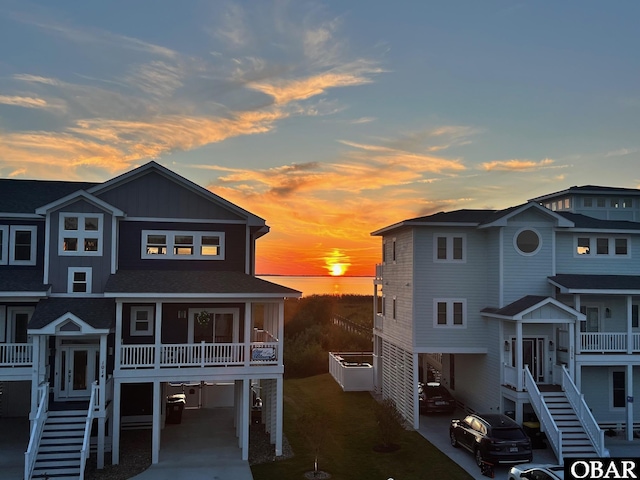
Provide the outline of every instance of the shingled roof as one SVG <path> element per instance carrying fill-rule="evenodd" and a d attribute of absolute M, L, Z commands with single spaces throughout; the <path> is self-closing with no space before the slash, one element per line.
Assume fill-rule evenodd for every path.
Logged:
<path fill-rule="evenodd" d="M 14 270 L 0 269 L 0 291 L 4 295 L 11 295 L 23 292 L 37 293 L 41 291 L 44 296 L 51 285 L 43 284 L 43 272 L 34 270 Z"/>
<path fill-rule="evenodd" d="M 213 296 L 218 295 L 247 295 L 291 297 L 300 296 L 301 292 L 239 272 L 189 271 L 128 270 L 119 270 L 116 274 L 110 275 L 105 288 L 105 293 L 110 296 L 145 294 L 162 294 L 182 296 L 186 294 L 201 296 L 205 294 Z"/>
<path fill-rule="evenodd" d="M 115 317 L 115 300 L 108 298 L 81 298 L 55 297 L 41 300 L 37 305 L 28 325 L 28 329 L 39 329 L 48 325 L 65 314 L 70 313 L 74 315 L 92 327 L 98 329 L 109 329 L 114 327 Z"/>
<path fill-rule="evenodd" d="M 37 208 L 50 203 L 63 197 L 79 190 L 86 190 L 98 184 L 90 182 L 52 181 L 32 180 L 0 179 L 0 213 L 10 213 L 33 214 Z"/>

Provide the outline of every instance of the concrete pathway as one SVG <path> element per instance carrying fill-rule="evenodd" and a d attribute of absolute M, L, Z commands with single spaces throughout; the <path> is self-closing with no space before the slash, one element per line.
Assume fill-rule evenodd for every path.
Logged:
<path fill-rule="evenodd" d="M 25 451 L 27 450 L 29 439 L 29 422 L 28 418 L 0 418 L 0 477 L 4 480 L 22 480 L 24 476 Z"/>

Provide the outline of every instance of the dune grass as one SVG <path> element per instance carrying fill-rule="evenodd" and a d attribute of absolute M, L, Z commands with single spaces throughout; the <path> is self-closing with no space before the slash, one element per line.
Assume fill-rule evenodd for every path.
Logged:
<path fill-rule="evenodd" d="M 343 392 L 328 373 L 307 378 L 286 380 L 284 384 L 284 430 L 296 456 L 287 460 L 253 466 L 252 471 L 255 480 L 300 480 L 305 473 L 313 470 L 314 450 L 300 426 L 305 423 L 305 413 L 320 412 L 324 420 L 325 434 L 319 450 L 319 469 L 330 473 L 333 479 L 357 480 L 366 479 L 385 479 L 405 480 L 429 478 L 447 480 L 468 480 L 472 478 L 460 467 L 415 431 L 403 431 L 398 440 L 399 450 L 389 453 L 375 453 L 373 447 L 381 443 L 373 411 L 375 401 L 368 392 Z"/>

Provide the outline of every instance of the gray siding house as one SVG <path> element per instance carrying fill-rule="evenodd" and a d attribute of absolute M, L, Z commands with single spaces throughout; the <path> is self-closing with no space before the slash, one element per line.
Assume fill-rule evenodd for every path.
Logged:
<path fill-rule="evenodd" d="M 640 409 L 634 409 L 634 398 L 640 398 L 640 190 L 583 185 L 546 195 L 504 210 L 460 210 L 405 220 L 371 233 L 382 238 L 382 263 L 376 266 L 376 309 L 374 321 L 374 345 L 375 389 L 385 397 L 393 398 L 405 418 L 415 427 L 419 427 L 418 382 L 425 381 L 428 368 L 440 370 L 442 383 L 452 392 L 461 406 L 470 411 L 508 414 L 521 423 L 535 416 L 559 459 L 569 456 L 606 455 L 603 429 L 615 429 L 631 440 L 640 426 Z"/>
<path fill-rule="evenodd" d="M 284 298 L 300 296 L 300 292 L 255 278 L 255 241 L 270 230 L 265 221 L 152 161 L 104 183 L 37 181 L 0 179 L 0 416 L 29 416 L 32 436 L 25 456 L 25 478 L 82 478 L 91 444 L 96 451 L 98 468 L 103 468 L 107 451 L 116 465 L 120 460 L 120 432 L 127 424 L 152 428 L 152 463 L 159 462 L 160 433 L 167 418 L 165 398 L 185 385 L 195 386 L 200 398 L 196 404 L 205 407 L 230 406 L 243 460 L 247 459 L 253 398 L 259 390 L 263 403 L 261 420 L 275 445 L 276 456 L 282 452 L 283 322 Z M 46 432 L 65 429 L 67 440 L 52 440 Z"/>

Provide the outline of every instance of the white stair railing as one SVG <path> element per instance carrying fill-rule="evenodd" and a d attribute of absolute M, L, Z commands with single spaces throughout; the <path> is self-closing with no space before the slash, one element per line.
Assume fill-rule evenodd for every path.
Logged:
<path fill-rule="evenodd" d="M 595 449 L 599 457 L 610 457 L 609 452 L 604 443 L 604 432 L 600 429 L 584 399 L 584 395 L 580 393 L 570 376 L 564 364 L 562 367 L 562 387 L 568 400 L 572 407 Z"/>
<path fill-rule="evenodd" d="M 49 383 L 44 381 L 38 388 L 38 406 L 36 414 L 33 420 L 29 442 L 25 456 L 24 480 L 30 480 L 33 470 L 45 422 L 47 418 L 48 406 Z"/>
<path fill-rule="evenodd" d="M 524 386 L 528 393 L 531 404 L 540 423 L 542 432 L 544 432 L 552 447 L 557 457 L 560 461 L 563 457 L 562 446 L 562 432 L 558 427 L 553 418 L 542 396 L 532 375 L 527 366 L 524 367 Z"/>
<path fill-rule="evenodd" d="M 97 402 L 99 391 L 99 387 L 97 381 L 92 384 L 91 395 L 88 409 L 83 442 L 82 447 L 80 461 L 80 473 L 79 480 L 84 480 L 84 476 L 86 464 L 86 460 L 89 458 L 90 452 L 90 444 L 91 430 L 95 412 L 95 407 Z"/>

